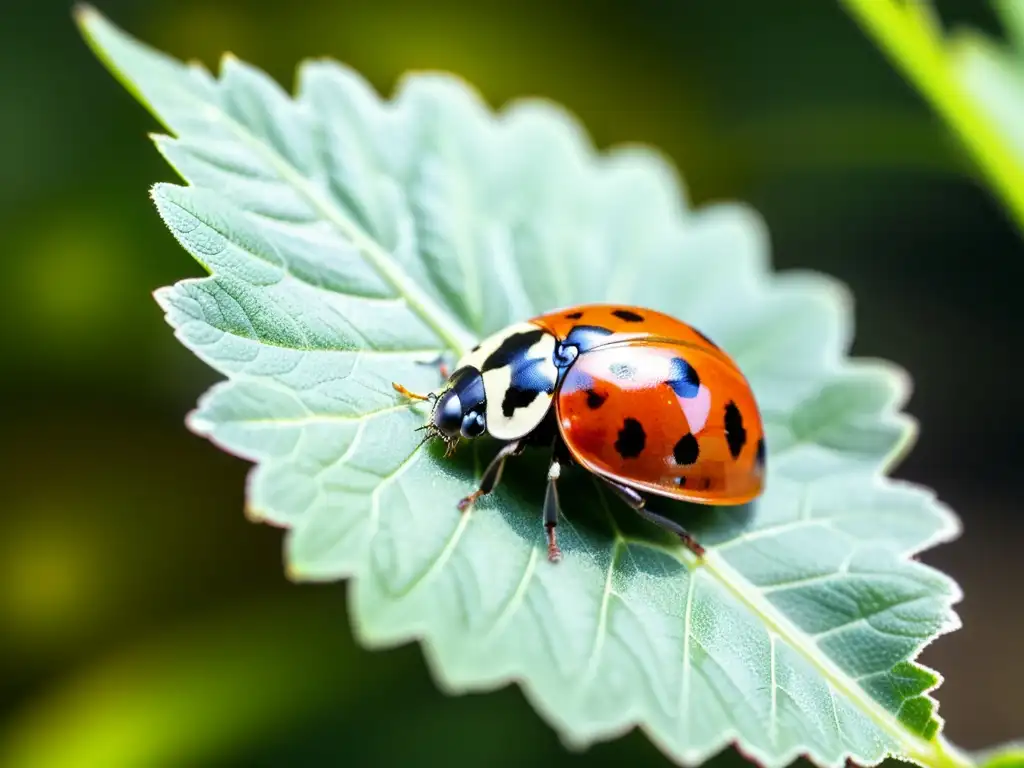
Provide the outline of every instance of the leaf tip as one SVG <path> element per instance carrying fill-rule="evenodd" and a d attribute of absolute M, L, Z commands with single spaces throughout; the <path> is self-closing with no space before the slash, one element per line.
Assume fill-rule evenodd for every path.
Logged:
<path fill-rule="evenodd" d="M 150 187 L 148 193 L 151 200 L 157 207 L 163 217 L 163 207 L 170 203 L 175 203 L 175 194 L 171 189 L 192 189 L 165 182 L 157 182 Z"/>
<path fill-rule="evenodd" d="M 112 26 L 103 14 L 91 4 L 84 2 L 75 2 L 72 8 L 72 18 L 74 23 L 89 49 L 109 68 L 110 64 L 104 52 L 104 46 L 100 41 L 105 31 L 109 31 Z"/>
<path fill-rule="evenodd" d="M 76 2 L 72 8 L 72 16 L 77 26 L 84 31 L 95 22 L 102 19 L 102 15 L 95 7 L 88 3 L 80 2 Z"/>

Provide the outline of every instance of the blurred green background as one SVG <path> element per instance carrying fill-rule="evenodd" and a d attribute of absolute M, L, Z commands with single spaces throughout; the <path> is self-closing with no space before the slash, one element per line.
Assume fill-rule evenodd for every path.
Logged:
<path fill-rule="evenodd" d="M 353 644 L 343 585 L 294 586 L 283 575 L 280 531 L 247 522 L 242 511 L 247 466 L 186 431 L 182 418 L 215 377 L 173 339 L 149 292 L 201 271 L 165 230 L 146 195 L 152 182 L 177 179 L 145 136 L 159 126 L 95 61 L 72 24 L 70 4 L 53 0 L 5 0 L 0 24 L 0 229 L 5 235 L 2 355 L 4 359 L 0 527 L 0 639 L 3 688 L 0 757 L 17 766 L 219 766 L 472 764 L 667 764 L 639 733 L 571 756 L 514 687 L 486 696 L 446 697 L 434 687 L 418 646 L 371 654 Z M 817 0 L 636 0 L 630 5 L 599 0 L 488 2 L 481 0 L 402 1 L 104 0 L 97 8 L 132 34 L 177 56 L 215 65 L 227 49 L 291 86 L 294 64 L 305 56 L 329 55 L 356 67 L 386 94 L 405 69 L 444 68 L 466 76 L 496 106 L 515 96 L 537 94 L 557 99 L 579 115 L 600 146 L 635 140 L 658 145 L 677 161 L 695 203 L 737 198 L 753 204 L 769 222 L 776 266 L 820 269 L 845 281 L 856 295 L 857 354 L 892 359 L 907 368 L 917 383 L 907 410 L 922 422 L 920 441 L 895 476 L 929 485 L 964 521 L 964 536 L 921 557 L 957 578 L 967 594 L 958 609 L 966 628 L 938 640 L 921 658 L 947 676 L 938 695 L 950 738 L 969 749 L 1024 735 L 1024 685 L 1020 482 L 1024 420 L 1019 392 L 1024 243 L 924 104 L 838 6 Z M 1002 34 L 984 0 L 937 2 L 942 19 Z"/>

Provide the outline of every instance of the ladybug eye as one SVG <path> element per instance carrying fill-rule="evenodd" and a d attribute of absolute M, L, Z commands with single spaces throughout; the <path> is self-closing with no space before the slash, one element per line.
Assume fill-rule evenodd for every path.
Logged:
<path fill-rule="evenodd" d="M 449 436 L 453 436 L 459 432 L 463 420 L 462 405 L 457 394 L 452 391 L 447 391 L 440 396 L 435 404 L 432 421 L 433 425 L 442 433 Z"/>
<path fill-rule="evenodd" d="M 467 438 L 474 438 L 483 434 L 486 428 L 486 421 L 483 412 L 472 411 L 465 415 L 462 422 L 461 431 L 462 435 Z"/>

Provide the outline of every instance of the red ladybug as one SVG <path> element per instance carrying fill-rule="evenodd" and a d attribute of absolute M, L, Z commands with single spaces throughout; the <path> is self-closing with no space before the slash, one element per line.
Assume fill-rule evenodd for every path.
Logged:
<path fill-rule="evenodd" d="M 484 340 L 459 360 L 440 395 L 415 395 L 396 383 L 394 388 L 410 397 L 433 401 L 432 417 L 424 429 L 445 441 L 450 452 L 460 438 L 472 439 L 486 433 L 505 443 L 485 471 L 478 489 L 458 503 L 462 511 L 497 485 L 505 460 L 531 445 L 545 445 L 553 449 L 543 513 L 551 562 L 561 558 L 555 532 L 558 516 L 557 481 L 563 466 L 574 462 L 595 475 L 641 516 L 677 534 L 699 557 L 705 550 L 678 524 L 645 508 L 644 492 L 707 505 L 736 505 L 760 496 L 765 483 L 765 446 L 762 420 L 751 388 L 734 361 L 700 331 L 668 315 L 642 308 L 613 305 L 585 305 L 549 313 L 506 328 Z"/>

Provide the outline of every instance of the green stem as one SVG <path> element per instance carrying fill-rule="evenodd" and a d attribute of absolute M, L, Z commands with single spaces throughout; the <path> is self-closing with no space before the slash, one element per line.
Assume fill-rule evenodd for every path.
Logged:
<path fill-rule="evenodd" d="M 979 167 L 1020 228 L 1024 233 L 1024 168 L 1000 132 L 983 112 L 958 77 L 945 40 L 928 3 L 923 0 L 840 0 L 850 14 L 875 41 L 908 80 L 914 84 L 951 128 Z"/>
<path fill-rule="evenodd" d="M 976 763 L 964 752 L 950 743 L 940 735 L 936 737 L 934 741 L 929 743 L 932 748 L 925 753 L 910 754 L 911 758 L 930 768 L 972 768 Z"/>
<path fill-rule="evenodd" d="M 993 0 L 1005 27 L 1008 36 L 1019 51 L 1024 51 L 1024 5 L 1016 0 Z"/>

